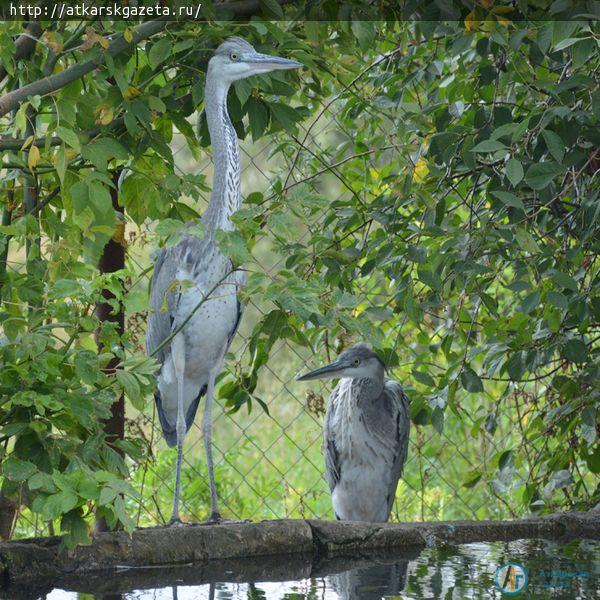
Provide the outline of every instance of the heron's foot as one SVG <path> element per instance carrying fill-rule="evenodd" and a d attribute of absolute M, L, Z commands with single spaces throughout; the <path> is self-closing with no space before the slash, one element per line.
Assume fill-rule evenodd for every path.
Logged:
<path fill-rule="evenodd" d="M 203 525 L 211 525 L 230 524 L 234 524 L 250 522 L 251 521 L 243 519 L 241 520 L 235 520 L 227 519 L 221 516 L 221 514 L 217 511 L 213 511 L 210 516 L 207 520 L 198 524 Z"/>
<path fill-rule="evenodd" d="M 166 525 L 166 527 L 180 527 L 188 525 L 188 523 L 184 522 L 178 517 L 172 517 Z"/>
<path fill-rule="evenodd" d="M 210 516 L 207 522 L 213 524 L 220 524 L 224 522 L 225 522 L 225 520 L 218 511 L 212 511 Z"/>

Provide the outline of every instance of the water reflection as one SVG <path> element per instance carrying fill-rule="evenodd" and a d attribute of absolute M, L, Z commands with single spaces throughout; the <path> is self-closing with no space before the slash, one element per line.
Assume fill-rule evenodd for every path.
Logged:
<path fill-rule="evenodd" d="M 404 590 L 409 561 L 405 560 L 392 564 L 379 564 L 363 568 L 353 569 L 336 574 L 327 577 L 328 587 L 333 591 L 343 600 L 378 600 L 384 597 L 397 596 Z"/>
<path fill-rule="evenodd" d="M 259 561 L 235 561 L 159 569 L 133 569 L 120 572 L 61 581 L 59 586 L 47 594 L 26 590 L 7 590 L 0 598 L 15 600 L 198 600 L 371 600 L 382 598 L 401 597 L 406 600 L 482 598 L 499 599 L 501 595 L 494 585 L 494 577 L 497 566 L 514 560 L 529 570 L 529 585 L 523 597 L 563 600 L 600 598 L 600 541 L 577 541 L 566 544 L 554 541 L 522 540 L 516 542 L 476 543 L 384 555 L 370 555 L 366 557 L 323 557 L 315 563 L 312 556 L 263 558 Z"/>

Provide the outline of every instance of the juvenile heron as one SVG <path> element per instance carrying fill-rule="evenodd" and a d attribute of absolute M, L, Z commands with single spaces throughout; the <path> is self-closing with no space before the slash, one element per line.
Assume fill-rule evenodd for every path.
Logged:
<path fill-rule="evenodd" d="M 218 47 L 209 62 L 206 78 L 204 103 L 214 160 L 213 187 L 208 207 L 201 219 L 206 231 L 203 237 L 188 235 L 172 247 L 160 250 L 156 257 L 150 295 L 150 313 L 147 329 L 147 351 L 155 355 L 161 366 L 158 376 L 158 391 L 155 395 L 156 406 L 164 436 L 169 446 L 177 446 L 177 460 L 173 508 L 170 524 L 180 523 L 179 513 L 180 479 L 184 437 L 194 420 L 200 399 L 206 393 L 206 402 L 202 426 L 209 478 L 211 501 L 210 521 L 220 521 L 214 475 L 211 439 L 211 412 L 215 379 L 222 369 L 225 355 L 235 334 L 243 310 L 237 296 L 237 290 L 244 282 L 243 273 L 233 270 L 231 260 L 221 253 L 215 239 L 216 230 L 230 230 L 234 228 L 231 218 L 241 205 L 240 180 L 240 156 L 236 133 L 227 111 L 227 93 L 233 82 L 256 74 L 303 66 L 295 61 L 259 53 L 247 42 L 238 38 L 230 38 Z"/>
<path fill-rule="evenodd" d="M 366 344 L 358 344 L 344 352 L 332 363 L 299 377 L 300 381 L 331 378 L 341 378 L 331 394 L 324 422 L 324 442 L 326 478 L 331 491 L 332 502 L 336 518 L 344 520 L 378 522 L 385 522 L 389 518 L 398 482 L 406 460 L 410 425 L 407 398 L 398 382 L 385 377 L 385 366 L 377 354 Z"/>
<path fill-rule="evenodd" d="M 399 597 L 406 586 L 407 572 L 409 560 L 403 559 L 391 564 L 373 562 L 375 563 L 369 565 L 332 574 L 326 577 L 330 587 L 334 589 L 342 600 L 381 600 L 382 598 Z"/>

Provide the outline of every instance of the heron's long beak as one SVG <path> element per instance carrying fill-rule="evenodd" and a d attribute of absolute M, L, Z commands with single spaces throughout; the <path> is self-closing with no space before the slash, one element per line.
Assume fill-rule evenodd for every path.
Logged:
<path fill-rule="evenodd" d="M 254 67 L 262 71 L 281 70 L 299 68 L 303 66 L 302 63 L 289 59 L 258 53 L 257 53 L 244 56 L 244 62 L 251 64 Z"/>
<path fill-rule="evenodd" d="M 336 360 L 328 365 L 319 368 L 309 372 L 301 376 L 297 377 L 297 381 L 304 381 L 322 378 L 332 378 L 339 377 L 341 371 L 349 366 L 348 365 Z"/>

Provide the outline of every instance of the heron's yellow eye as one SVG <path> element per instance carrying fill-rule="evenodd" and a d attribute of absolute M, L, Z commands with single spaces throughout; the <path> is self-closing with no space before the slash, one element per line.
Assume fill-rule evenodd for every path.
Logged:
<path fill-rule="evenodd" d="M 237 61 L 239 57 L 237 53 L 231 53 L 230 55 L 230 59 L 233 61 Z"/>

